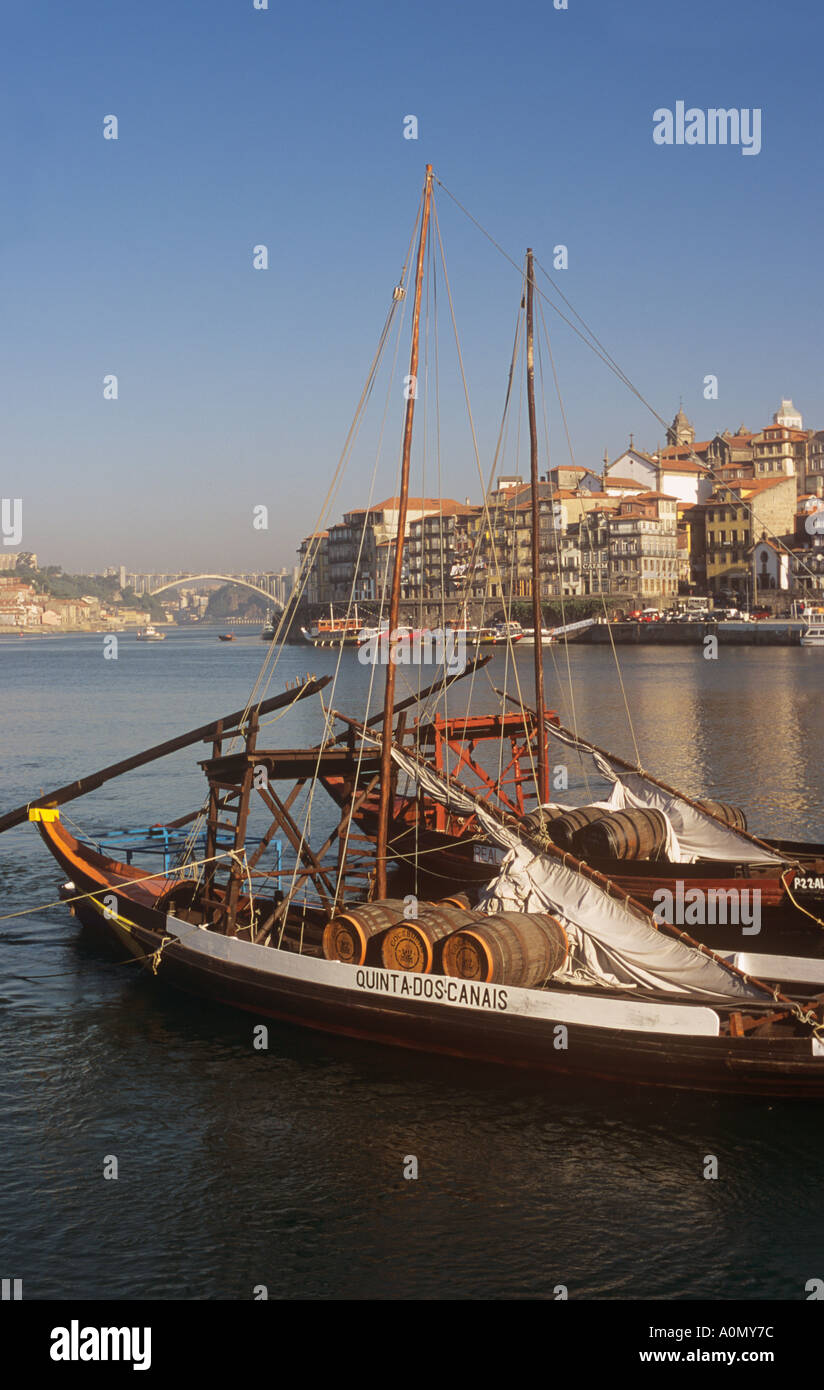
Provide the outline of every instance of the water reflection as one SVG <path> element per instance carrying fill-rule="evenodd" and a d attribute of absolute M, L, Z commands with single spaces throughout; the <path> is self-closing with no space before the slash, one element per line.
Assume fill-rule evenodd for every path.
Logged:
<path fill-rule="evenodd" d="M 249 1298 L 254 1284 L 267 1284 L 271 1297 L 551 1298 L 560 1283 L 575 1297 L 802 1298 L 824 1230 L 818 1193 L 821 1177 L 813 1108 L 544 1079 L 271 1026 L 267 1053 L 251 1048 L 251 1019 L 179 997 L 87 947 L 62 907 L 4 921 L 0 1032 L 5 1172 L 2 1219 L 6 1268 L 24 1277 L 27 1297 Z M 756 830 L 811 838 L 822 834 L 821 654 L 741 649 L 704 662 L 697 648 L 621 652 L 627 700 L 644 765 L 687 789 L 745 804 Z M 154 647 L 122 643 L 119 662 L 105 662 L 95 639 L 57 639 L 4 649 L 3 802 L 9 805 L 244 703 L 263 654 L 255 638 L 219 646 L 213 634 L 181 633 Z M 618 754 L 632 756 L 633 740 L 610 651 L 572 647 L 573 700 L 562 651 L 546 654 L 547 695 L 567 722 Z M 185 812 L 203 801 L 203 780 L 192 749 L 95 792 L 68 813 L 86 827 L 146 824 Z M 4 913 L 53 900 L 58 874 L 27 826 L 0 840 Z M 266 736 L 292 746 L 320 739 L 323 719 L 317 702 L 306 703 L 270 726 Z M 335 705 L 365 715 L 364 671 L 352 653 L 343 653 Z M 334 670 L 337 654 L 296 648 L 284 652 L 275 688 L 301 674 Z M 474 681 L 473 709 L 492 712 L 498 700 L 485 673 Z M 470 695 L 468 680 L 450 693 L 450 708 L 464 710 Z M 525 693 L 530 688 L 531 654 L 515 657 Z M 118 1182 L 101 1179 L 106 1154 L 119 1158 Z M 497 654 L 489 668 L 492 685 L 503 684 L 505 664 Z M 704 1156 L 719 1157 L 718 1181 L 703 1178 Z M 404 1181 L 403 1159 L 417 1156 L 419 1179 Z"/>

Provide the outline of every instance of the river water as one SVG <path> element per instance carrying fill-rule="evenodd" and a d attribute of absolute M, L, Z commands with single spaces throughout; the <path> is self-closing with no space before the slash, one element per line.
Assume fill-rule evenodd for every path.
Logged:
<path fill-rule="evenodd" d="M 824 1277 L 819 1107 L 542 1079 L 271 1026 L 267 1053 L 251 1049 L 249 1018 L 183 998 L 89 946 L 56 896 L 61 875 L 31 826 L 0 839 L 0 1093 L 4 1179 L 0 1193 L 0 1274 L 23 1278 L 25 1298 L 250 1299 L 261 1284 L 272 1298 L 547 1298 L 562 1284 L 574 1299 L 804 1299 L 807 1280 Z M 627 706 L 644 766 L 688 790 L 746 805 L 752 830 L 824 840 L 824 651 L 722 647 L 717 662 L 703 659 L 701 647 L 620 652 L 625 697 L 610 653 L 596 646 L 546 655 L 547 697 L 569 723 L 615 753 L 633 755 Z M 213 629 L 172 632 L 161 645 L 122 636 L 117 660 L 103 659 L 103 636 L 0 640 L 2 809 L 245 704 L 266 650 L 255 635 L 220 644 Z M 171 819 L 202 803 L 197 747 L 120 779 L 66 808 L 66 820 L 92 832 Z M 321 708 L 315 699 L 279 720 L 270 741 L 293 746 L 318 738 Z M 335 653 L 285 648 L 269 693 L 301 674 L 335 669 Z M 363 715 L 369 672 L 344 652 L 334 704 Z M 498 654 L 471 692 L 474 711 L 498 707 L 491 685 L 514 682 Z M 528 692 L 532 655 L 520 652 L 517 673 Z M 469 698 L 467 680 L 453 690 L 453 709 Z M 718 1179 L 703 1177 L 708 1154 L 718 1158 Z M 117 1158 L 118 1180 L 104 1180 L 104 1162 Z M 403 1178 L 408 1157 L 417 1158 L 418 1179 Z"/>

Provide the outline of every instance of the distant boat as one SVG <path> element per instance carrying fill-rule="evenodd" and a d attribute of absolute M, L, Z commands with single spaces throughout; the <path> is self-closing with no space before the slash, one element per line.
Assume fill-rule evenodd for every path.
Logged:
<path fill-rule="evenodd" d="M 541 644 L 555 643 L 561 638 L 571 638 L 595 625 L 596 619 L 588 618 L 550 629 L 541 629 Z M 535 628 L 523 629 L 523 634 L 521 638 L 521 644 L 526 647 L 535 647 Z"/>
<path fill-rule="evenodd" d="M 219 640 L 223 642 L 230 642 L 235 640 L 235 635 L 231 633 L 226 634 L 219 634 Z"/>
<path fill-rule="evenodd" d="M 503 621 L 492 625 L 493 639 L 496 645 L 520 642 L 524 633 L 520 623 L 516 621 L 505 622 Z"/>
<path fill-rule="evenodd" d="M 309 628 L 301 627 L 301 635 L 305 641 L 317 647 L 359 646 L 364 638 L 364 632 L 368 637 L 372 630 L 364 629 L 363 622 L 358 613 L 358 604 L 354 604 L 354 616 L 335 617 L 331 603 L 329 617 L 320 619 Z M 274 638 L 274 618 L 271 619 L 272 635 Z"/>
<path fill-rule="evenodd" d="M 138 629 L 136 636 L 136 640 L 141 641 L 160 641 L 165 640 L 165 634 L 160 632 L 152 625 L 149 625 L 145 628 Z"/>
<path fill-rule="evenodd" d="M 824 647 L 824 609 L 813 609 L 806 612 L 807 625 L 800 639 L 802 646 Z"/>

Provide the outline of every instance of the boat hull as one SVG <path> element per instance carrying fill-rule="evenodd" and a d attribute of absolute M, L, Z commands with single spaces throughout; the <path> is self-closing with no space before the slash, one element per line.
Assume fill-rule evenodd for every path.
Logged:
<path fill-rule="evenodd" d="M 680 883 L 685 893 L 696 889 L 706 898 L 711 893 L 731 894 L 749 905 L 758 902 L 760 932 L 742 934 L 742 926 L 718 924 L 699 928 L 685 921 L 688 930 L 712 947 L 741 949 L 742 940 L 758 935 L 759 950 L 771 946 L 783 950 L 795 942 L 807 954 L 824 959 L 824 845 L 810 845 L 787 851 L 790 863 L 798 855 L 798 869 L 780 872 L 768 867 L 708 861 L 690 864 L 588 858 L 588 865 L 653 911 L 661 901 L 660 894 L 664 889 L 676 899 Z M 407 822 L 407 807 L 399 798 L 389 848 L 402 864 L 418 851 L 418 882 L 428 882 L 424 896 L 439 882 L 448 882 L 454 891 L 473 891 L 488 883 L 503 858 L 503 852 L 491 846 L 478 845 L 469 835 L 465 845 L 451 831 L 441 832 Z M 369 821 L 363 816 L 361 826 L 368 831 Z"/>
<path fill-rule="evenodd" d="M 635 1000 L 564 990 L 529 990 L 350 965 L 247 942 L 178 920 L 158 908 L 156 891 L 124 883 L 119 864 L 106 871 L 104 857 L 88 851 L 64 831 L 50 824 L 39 827 L 52 853 L 72 880 L 72 895 L 104 891 L 106 877 L 118 900 L 115 913 L 95 897 L 76 902 L 77 917 L 135 956 L 160 980 L 190 995 L 268 1019 L 359 1040 L 551 1074 L 585 1076 L 606 1081 L 699 1091 L 802 1098 L 824 1096 L 824 1051 L 808 1036 L 719 1037 L 717 1012 L 704 1005 Z"/>

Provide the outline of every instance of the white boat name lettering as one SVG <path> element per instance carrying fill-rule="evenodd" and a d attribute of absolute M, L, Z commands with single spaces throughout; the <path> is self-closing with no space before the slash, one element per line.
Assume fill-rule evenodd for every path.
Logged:
<path fill-rule="evenodd" d="M 356 976 L 356 982 L 359 988 L 394 994 L 449 1002 L 502 1011 L 507 1010 L 507 990 L 494 985 L 479 984 L 437 976 L 432 976 L 415 973 L 401 974 L 373 969 L 358 969 Z"/>

